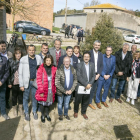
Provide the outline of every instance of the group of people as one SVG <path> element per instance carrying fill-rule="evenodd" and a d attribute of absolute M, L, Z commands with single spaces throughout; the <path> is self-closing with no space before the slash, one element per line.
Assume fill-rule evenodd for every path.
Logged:
<path fill-rule="evenodd" d="M 65 39 L 67 35 L 68 39 L 69 38 L 71 34 L 72 38 L 74 37 L 75 41 L 78 37 L 78 44 L 79 46 L 81 40 L 83 43 L 83 36 L 84 32 L 83 28 L 76 29 L 78 28 L 76 27 L 75 25 L 73 29 L 72 25 L 68 26 L 66 26 L 65 33 Z"/>
<path fill-rule="evenodd" d="M 23 56 L 21 49 L 18 47 L 16 47 L 13 54 L 6 50 L 6 45 L 5 41 L 0 41 L 0 104 L 1 114 L 6 120 L 11 118 L 6 114 L 6 108 L 8 108 L 9 96 L 6 92 L 12 89 L 12 101 L 13 113 L 15 117 L 19 114 L 21 115 L 25 114 L 25 120 L 30 122 L 30 116 L 28 102 L 31 92 L 31 97 L 33 118 L 37 121 L 38 117 L 37 111 L 41 110 L 41 122 L 45 123 L 45 117 L 48 121 L 52 121 L 49 115 L 49 109 L 56 99 L 58 103 L 58 112 L 60 122 L 64 119 L 71 120 L 68 114 L 68 110 L 71 109 L 70 101 L 74 101 L 74 118 L 78 118 L 79 106 L 81 103 L 81 114 L 85 120 L 89 119 L 86 113 L 88 106 L 93 109 L 96 109 L 92 103 L 95 95 L 96 96 L 95 101 L 96 105 L 100 110 L 102 108 L 101 103 L 106 107 L 109 107 L 106 101 L 108 94 L 110 86 L 111 88 L 110 98 L 109 102 L 112 103 L 114 98 L 120 103 L 122 103 L 120 97 L 124 90 L 126 83 L 128 80 L 127 97 L 126 101 L 129 102 L 134 105 L 136 100 L 139 95 L 140 71 L 140 53 L 137 49 L 137 45 L 132 45 L 130 52 L 129 50 L 129 44 L 125 43 L 122 48 L 113 55 L 112 54 L 113 51 L 111 46 L 106 46 L 106 53 L 102 54 L 99 50 L 101 46 L 101 42 L 97 39 L 93 44 L 93 50 L 84 52 L 81 56 L 79 45 L 74 47 L 68 46 L 65 50 L 61 48 L 61 42 L 59 39 L 55 39 L 54 47 L 48 48 L 48 43 L 43 43 L 41 47 L 41 51 L 39 55 L 35 55 L 36 47 L 33 45 L 29 45 L 27 49 L 28 55 Z M 117 83 L 119 81 L 117 92 L 115 97 L 115 91 Z M 103 94 L 102 88 L 104 88 Z M 100 99 L 101 94 L 102 92 L 102 96 Z"/>

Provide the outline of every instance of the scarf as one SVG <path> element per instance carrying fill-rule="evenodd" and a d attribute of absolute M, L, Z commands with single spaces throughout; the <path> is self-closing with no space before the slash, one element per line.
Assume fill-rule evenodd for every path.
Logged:
<path fill-rule="evenodd" d="M 133 81 L 136 76 L 136 68 L 139 67 L 140 62 L 140 58 L 139 60 L 133 60 L 132 65 L 132 77 Z"/>

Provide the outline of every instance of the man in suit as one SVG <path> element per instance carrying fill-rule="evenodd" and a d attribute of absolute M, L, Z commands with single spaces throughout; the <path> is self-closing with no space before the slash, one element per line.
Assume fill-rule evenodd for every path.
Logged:
<path fill-rule="evenodd" d="M 97 108 L 98 106 L 100 110 L 101 109 L 100 100 L 100 96 L 102 89 L 103 85 L 104 87 L 104 91 L 102 95 L 102 103 L 105 107 L 109 107 L 108 106 L 106 102 L 106 100 L 108 93 L 111 82 L 111 80 L 115 70 L 116 60 L 115 56 L 111 55 L 112 51 L 112 47 L 110 46 L 109 45 L 106 49 L 106 54 L 103 54 L 103 69 L 98 81 L 98 85 L 96 95 L 96 100 Z"/>
<path fill-rule="evenodd" d="M 37 67 L 42 64 L 42 61 L 40 56 L 39 55 L 35 55 L 35 47 L 34 45 L 30 45 L 28 48 L 28 55 L 24 56 L 20 59 L 19 70 L 19 82 L 20 90 L 23 91 L 23 106 L 25 115 L 25 119 L 26 121 L 30 121 L 30 119 L 28 103 L 30 92 L 31 90 L 32 98 L 32 104 L 33 116 L 36 121 L 38 118 L 38 116 L 36 112 L 37 112 L 37 100 L 35 98 L 36 89 L 33 85 L 33 83 L 36 78 Z"/>
<path fill-rule="evenodd" d="M 75 99 L 74 108 L 74 118 L 77 118 L 78 116 L 79 105 L 81 102 L 81 113 L 84 118 L 85 119 L 87 120 L 88 118 L 86 114 L 86 111 L 89 104 L 90 96 L 90 91 L 89 94 L 82 94 L 78 92 L 79 85 L 80 86 L 84 86 L 85 88 L 85 90 L 87 90 L 91 88 L 94 82 L 95 78 L 95 68 L 93 63 L 88 61 L 90 60 L 90 54 L 89 52 L 85 52 L 83 55 L 83 58 L 84 62 L 79 63 L 77 66 L 77 79 L 78 83 L 77 87 L 77 91 Z"/>
<path fill-rule="evenodd" d="M 59 60 L 60 57 L 65 55 L 66 53 L 66 51 L 65 50 L 61 48 L 61 41 L 58 39 L 56 39 L 54 45 L 54 47 L 50 48 L 49 51 L 53 58 L 54 62 L 54 66 L 56 66 L 57 68 Z"/>
<path fill-rule="evenodd" d="M 121 99 L 120 101 L 120 96 L 122 92 L 125 82 L 126 78 L 129 77 L 130 77 L 130 73 L 132 64 L 132 55 L 131 55 L 129 51 L 128 53 L 129 46 L 130 45 L 126 43 L 122 46 L 124 47 L 115 53 L 116 59 L 116 64 L 115 71 L 113 76 L 111 88 L 110 101 L 112 103 L 115 97 L 115 91 L 117 83 L 118 81 L 119 83 L 116 95 L 116 100 L 120 103 L 122 103 Z"/>
<path fill-rule="evenodd" d="M 58 68 L 61 68 L 59 67 L 63 64 L 63 60 L 67 55 L 69 57 L 71 61 L 71 64 L 76 70 L 78 62 L 78 58 L 73 54 L 73 48 L 70 46 L 69 45 L 66 49 L 66 54 L 60 57 L 59 59 Z"/>
<path fill-rule="evenodd" d="M 93 108 L 91 109 L 96 109 L 92 104 L 92 100 L 94 96 L 94 92 L 95 93 L 98 86 L 98 80 L 100 76 L 103 69 L 103 55 L 99 50 L 101 46 L 101 42 L 98 40 L 96 40 L 93 45 L 93 50 L 90 51 L 91 55 L 91 57 L 90 61 L 94 63 L 95 67 L 95 71 L 96 75 L 94 83 L 93 83 L 90 95 L 89 107 Z"/>

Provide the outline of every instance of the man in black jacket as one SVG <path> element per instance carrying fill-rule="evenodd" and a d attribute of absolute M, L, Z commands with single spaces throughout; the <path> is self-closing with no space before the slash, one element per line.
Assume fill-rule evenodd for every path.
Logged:
<path fill-rule="evenodd" d="M 126 78 L 130 76 L 130 71 L 132 63 L 132 57 L 130 53 L 128 52 L 129 46 L 129 44 L 125 43 L 123 46 L 123 48 L 119 50 L 119 51 L 115 53 L 116 59 L 116 66 L 112 81 L 111 91 L 110 98 L 110 102 L 113 102 L 113 100 L 115 97 L 115 88 L 118 81 L 119 81 L 119 83 L 116 95 L 116 100 L 120 103 L 122 103 L 121 99 L 120 101 L 120 96 L 122 92 L 123 88 L 123 87 L 125 83 Z"/>
<path fill-rule="evenodd" d="M 6 113 L 6 105 L 5 107 L 6 103 L 5 97 L 6 91 L 6 80 L 8 79 L 9 75 L 9 68 L 7 58 L 3 56 L 0 54 L 0 104 L 1 114 L 2 116 L 5 120 L 10 119 L 8 115 Z"/>

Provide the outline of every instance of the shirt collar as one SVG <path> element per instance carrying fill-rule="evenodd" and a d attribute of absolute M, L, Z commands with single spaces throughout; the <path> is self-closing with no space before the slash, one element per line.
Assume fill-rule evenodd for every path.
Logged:
<path fill-rule="evenodd" d="M 84 61 L 85 66 L 88 66 L 89 65 L 89 61 L 87 65 Z"/>
<path fill-rule="evenodd" d="M 66 69 L 66 67 L 64 65 L 64 70 L 71 70 L 70 69 L 70 65 L 68 69 Z"/>
<path fill-rule="evenodd" d="M 95 52 L 94 48 L 93 51 L 95 54 L 98 54 L 98 52 Z"/>
<path fill-rule="evenodd" d="M 105 57 L 108 58 L 106 54 L 105 53 Z M 112 56 L 111 54 L 109 58 L 113 57 Z"/>

